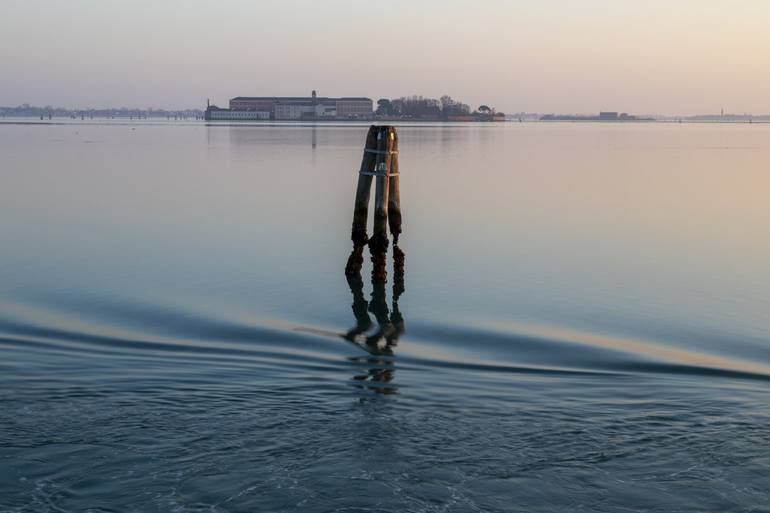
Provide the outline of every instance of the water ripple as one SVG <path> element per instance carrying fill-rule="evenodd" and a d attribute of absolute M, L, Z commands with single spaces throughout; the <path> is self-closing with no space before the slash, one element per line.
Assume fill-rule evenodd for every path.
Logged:
<path fill-rule="evenodd" d="M 207 364 L 230 368 L 241 367 L 260 368 L 277 372 L 317 372 L 322 374 L 354 366 L 365 367 L 372 372 L 390 372 L 395 368 L 416 373 L 460 371 L 464 372 L 566 376 L 614 376 L 641 374 L 759 380 L 770 381 L 770 367 L 662 345 L 576 332 L 557 332 L 553 330 L 506 331 L 432 324 L 414 324 L 393 354 L 350 337 L 350 333 L 333 331 L 325 327 L 295 326 L 288 322 L 272 321 L 267 324 L 246 324 L 199 316 L 194 312 L 183 312 L 169 308 L 128 308 L 120 315 L 121 309 L 112 307 L 111 317 L 116 326 L 143 326 L 142 337 L 131 338 L 108 334 L 98 325 L 82 331 L 34 324 L 0 317 L 0 347 L 7 351 L 47 353 L 110 360 L 114 362 L 129 360 L 152 362 Z M 354 342 L 355 350 L 344 342 Z"/>

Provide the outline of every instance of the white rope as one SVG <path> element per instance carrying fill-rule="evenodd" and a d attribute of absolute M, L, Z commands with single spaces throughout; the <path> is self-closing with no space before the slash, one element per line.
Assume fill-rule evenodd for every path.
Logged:
<path fill-rule="evenodd" d="M 386 163 L 382 162 L 376 165 L 375 171 L 366 171 L 362 168 L 359 172 L 359 174 L 369 176 L 384 177 L 397 176 L 399 173 L 391 173 L 387 168 Z"/>
<path fill-rule="evenodd" d="M 378 177 L 390 177 L 397 176 L 400 174 L 398 173 L 386 173 L 386 174 L 374 172 L 370 172 L 361 170 L 359 173 L 361 175 L 371 176 Z"/>
<path fill-rule="evenodd" d="M 366 148 L 363 150 L 368 153 L 379 154 L 385 155 L 389 154 L 391 155 L 398 154 L 398 151 L 378 150 Z"/>

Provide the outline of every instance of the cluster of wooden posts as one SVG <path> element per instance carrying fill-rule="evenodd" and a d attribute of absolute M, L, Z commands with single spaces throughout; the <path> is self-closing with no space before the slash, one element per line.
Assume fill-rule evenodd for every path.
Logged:
<path fill-rule="evenodd" d="M 372 276 L 373 282 L 383 282 L 387 280 L 386 262 L 388 243 L 388 228 L 394 240 L 394 272 L 396 281 L 403 281 L 405 254 L 397 247 L 402 221 L 400 199 L 398 153 L 398 137 L 394 126 L 371 126 L 368 130 L 357 186 L 355 201 L 351 236 L 354 247 L 346 266 L 346 276 L 353 276 L 360 273 L 363 262 L 363 247 L 368 244 L 373 265 Z M 367 234 L 367 223 L 372 180 L 375 180 L 375 189 L 373 235 L 370 239 Z"/>

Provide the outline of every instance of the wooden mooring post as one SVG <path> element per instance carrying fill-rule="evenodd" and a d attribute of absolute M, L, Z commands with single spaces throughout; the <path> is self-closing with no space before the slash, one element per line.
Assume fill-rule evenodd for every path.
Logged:
<path fill-rule="evenodd" d="M 394 127 L 393 134 L 392 154 L 389 181 L 388 208 L 388 221 L 391 234 L 394 240 L 393 255 L 394 279 L 394 289 L 403 292 L 403 286 L 405 263 L 405 255 L 398 245 L 400 235 L 402 231 L 402 220 L 400 200 L 400 187 L 398 141 L 398 136 Z"/>
<path fill-rule="evenodd" d="M 351 235 L 354 247 L 346 266 L 346 275 L 351 276 L 360 273 L 363 262 L 363 247 L 368 243 L 373 264 L 372 279 L 377 282 L 387 281 L 386 260 L 388 244 L 388 228 L 394 238 L 394 269 L 398 280 L 399 272 L 403 277 L 404 261 L 404 254 L 397 246 L 399 236 L 401 232 L 400 185 L 398 179 L 398 140 L 395 128 L 391 126 L 372 126 L 368 130 L 357 186 Z M 367 235 L 368 208 L 373 178 L 375 183 L 373 234 L 370 239 Z"/>

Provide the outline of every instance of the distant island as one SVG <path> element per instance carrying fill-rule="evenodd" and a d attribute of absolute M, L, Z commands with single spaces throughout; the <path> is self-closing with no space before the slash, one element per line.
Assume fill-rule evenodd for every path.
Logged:
<path fill-rule="evenodd" d="M 123 107 L 119 108 L 92 108 L 76 109 L 61 107 L 54 107 L 49 105 L 41 107 L 25 104 L 14 107 L 6 107 L 0 106 L 0 118 L 13 117 L 34 117 L 42 120 L 55 118 L 88 119 L 100 118 L 113 119 L 148 119 L 152 118 L 179 119 L 203 119 L 204 111 L 200 109 L 190 109 L 172 110 L 148 108 L 144 109 Z"/>
<path fill-rule="evenodd" d="M 682 120 L 690 122 L 712 122 L 735 123 L 770 122 L 770 114 L 763 115 L 741 114 L 722 113 L 720 114 L 705 114 L 690 116 L 679 118 L 670 118 L 670 120 L 678 121 Z"/>
<path fill-rule="evenodd" d="M 613 111 L 602 111 L 596 116 L 566 115 L 549 114 L 539 117 L 540 121 L 607 121 L 611 122 L 624 121 L 655 121 L 655 118 L 649 117 L 640 117 L 628 114 L 624 112 L 620 113 Z"/>
<path fill-rule="evenodd" d="M 632 115 L 624 112 L 608 111 L 603 111 L 596 115 L 556 114 L 547 114 L 543 115 L 522 113 L 511 116 L 520 120 L 533 121 L 562 121 L 585 122 L 661 122 L 714 123 L 751 123 L 755 122 L 762 123 L 770 122 L 770 115 L 732 114 L 727 113 L 713 114 L 704 114 L 685 116 L 672 116 L 668 115 L 650 116 L 642 116 Z"/>
<path fill-rule="evenodd" d="M 204 116 L 207 121 L 340 121 L 382 120 L 387 121 L 506 121 L 505 115 L 486 105 L 482 105 L 472 112 L 469 106 L 446 95 L 436 99 L 419 96 L 402 97 L 397 99 L 379 99 L 375 110 L 371 99 L 364 97 L 320 97 L 314 89 L 309 97 L 263 96 L 239 97 L 230 98 L 228 109 L 208 104 Z"/>
<path fill-rule="evenodd" d="M 0 106 L 0 120 L 11 118 L 36 118 L 41 121 L 65 118 L 75 120 L 110 119 L 134 120 L 149 119 L 227 121 L 370 121 L 458 122 L 468 121 L 481 122 L 491 121 L 542 122 L 562 121 L 579 122 L 654 122 L 703 123 L 770 123 L 770 114 L 759 115 L 725 113 L 678 116 L 666 115 L 642 116 L 613 111 L 603 111 L 596 115 L 517 112 L 507 115 L 483 104 L 473 111 L 469 106 L 446 95 L 436 99 L 416 95 L 390 99 L 381 98 L 374 104 L 371 99 L 363 97 L 343 97 L 335 98 L 314 96 L 307 97 L 237 97 L 230 99 L 228 108 L 220 108 L 209 104 L 205 110 L 196 108 L 180 109 L 114 107 L 86 108 L 72 108 L 24 104 L 16 106 Z"/>

